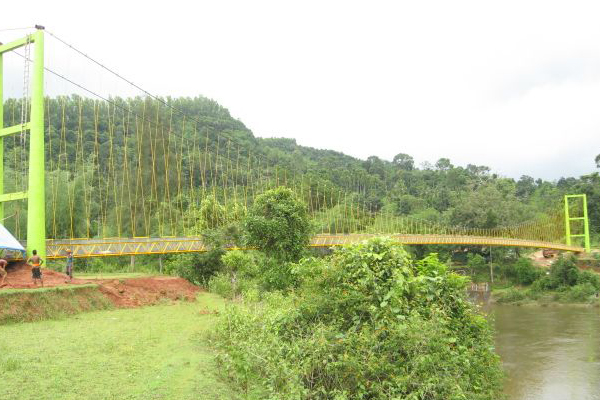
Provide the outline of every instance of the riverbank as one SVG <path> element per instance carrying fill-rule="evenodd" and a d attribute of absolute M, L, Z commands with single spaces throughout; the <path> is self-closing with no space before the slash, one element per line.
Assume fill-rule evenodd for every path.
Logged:
<path fill-rule="evenodd" d="M 515 286 L 507 288 L 497 289 L 493 289 L 489 301 L 490 303 L 520 305 L 558 306 L 563 305 L 593 307 L 600 307 L 600 299 L 594 289 L 580 285 L 557 290 L 539 291 L 529 287 L 521 287 Z"/>

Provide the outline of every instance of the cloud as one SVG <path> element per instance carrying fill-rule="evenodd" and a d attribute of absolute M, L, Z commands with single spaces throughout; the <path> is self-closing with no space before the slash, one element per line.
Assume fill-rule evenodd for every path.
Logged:
<path fill-rule="evenodd" d="M 595 171 L 594 156 L 600 152 L 599 118 L 600 92 L 600 23 L 600 4 L 592 1 L 555 2 L 551 1 L 438 1 L 404 2 L 307 1 L 299 3 L 256 1 L 189 2 L 172 0 L 167 8 L 146 2 L 108 2 L 94 11 L 93 18 L 75 18 L 66 10 L 81 7 L 79 2 L 32 2 L 26 14 L 16 2 L 5 5 L 15 25 L 29 25 L 37 21 L 148 90 L 161 95 L 188 96 L 202 94 L 217 100 L 260 136 L 282 136 L 296 138 L 299 144 L 338 150 L 364 159 L 373 154 L 389 160 L 400 151 L 413 155 L 418 162 L 448 157 L 457 165 L 478 164 L 488 165 L 496 172 L 517 178 L 523 174 L 550 179 Z M 132 90 L 102 75 L 48 39 L 47 63 L 101 92 L 130 95 Z M 69 86 L 49 79 L 48 93 L 68 92 Z"/>

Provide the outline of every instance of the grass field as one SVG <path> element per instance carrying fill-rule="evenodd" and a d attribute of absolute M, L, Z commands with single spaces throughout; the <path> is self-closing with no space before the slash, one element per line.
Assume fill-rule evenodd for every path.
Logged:
<path fill-rule="evenodd" d="M 195 303 L 181 302 L 150 307 L 85 313 L 64 319 L 0 326 L 0 377 L 0 399 L 222 399 L 235 398 L 226 385 L 216 380 L 210 351 L 203 342 L 201 335 L 212 327 L 217 317 L 202 310 L 217 310 L 224 306 L 222 298 L 202 292 Z"/>

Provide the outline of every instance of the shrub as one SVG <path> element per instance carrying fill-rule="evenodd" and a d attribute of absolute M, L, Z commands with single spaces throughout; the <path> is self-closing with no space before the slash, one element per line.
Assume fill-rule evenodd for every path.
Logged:
<path fill-rule="evenodd" d="M 211 277 L 217 273 L 221 267 L 221 257 L 226 251 L 220 248 L 216 248 L 204 253 L 200 253 L 184 254 L 172 256 L 165 262 L 164 269 L 167 274 L 176 275 L 188 280 L 194 284 L 206 286 Z"/>
<path fill-rule="evenodd" d="M 209 290 L 226 298 L 232 299 L 237 297 L 249 290 L 258 288 L 257 277 L 260 275 L 261 263 L 265 258 L 257 252 L 251 251 L 246 251 L 234 250 L 225 253 L 221 256 L 222 270 L 210 279 L 209 285 Z"/>
<path fill-rule="evenodd" d="M 561 294 L 561 299 L 565 301 L 576 302 L 584 302 L 590 299 L 590 297 L 597 293 L 597 289 L 591 283 L 587 282 L 585 283 L 576 285 L 570 288 Z"/>
<path fill-rule="evenodd" d="M 551 282 L 556 288 L 562 286 L 574 286 L 577 282 L 580 271 L 577 266 L 575 256 L 560 256 L 552 265 L 550 271 Z"/>
<path fill-rule="evenodd" d="M 264 258 L 262 266 L 262 270 L 259 278 L 262 289 L 266 291 L 282 290 L 286 290 L 297 285 L 298 279 L 294 271 L 292 263 L 286 262 L 271 258 Z"/>
<path fill-rule="evenodd" d="M 525 291 L 516 289 L 514 288 L 510 288 L 504 292 L 498 297 L 497 301 L 500 303 L 509 303 L 521 301 L 527 298 L 527 294 Z"/>
<path fill-rule="evenodd" d="M 465 279 L 451 272 L 433 254 L 415 263 L 402 247 L 379 238 L 367 242 L 343 248 L 324 260 L 308 259 L 289 266 L 293 274 L 307 272 L 297 283 L 298 289 L 285 296 L 281 294 L 267 294 L 264 301 L 257 305 L 247 303 L 229 310 L 219 323 L 213 340 L 218 353 L 218 359 L 228 378 L 246 394 L 246 398 L 299 399 L 388 399 L 395 398 L 418 399 L 493 399 L 500 388 L 501 371 L 498 357 L 494 354 L 491 328 L 486 320 L 476 313 L 466 298 Z"/>
<path fill-rule="evenodd" d="M 469 253 L 467 256 L 467 265 L 471 270 L 473 275 L 478 273 L 487 272 L 487 266 L 485 258 L 479 254 L 475 254 Z"/>
<path fill-rule="evenodd" d="M 211 278 L 208 285 L 209 290 L 225 298 L 232 299 L 242 296 L 252 291 L 252 296 L 255 297 L 259 289 L 259 285 L 257 281 L 253 279 L 241 276 L 233 277 L 229 274 L 225 272 L 220 272 Z"/>
<path fill-rule="evenodd" d="M 561 256 L 552 264 L 549 275 L 546 275 L 538 279 L 533 285 L 536 290 L 559 290 L 577 285 L 586 284 L 591 285 L 596 291 L 600 290 L 600 276 L 593 272 L 580 270 L 577 266 L 576 260 L 574 256 Z"/>
<path fill-rule="evenodd" d="M 585 271 L 580 271 L 577 279 L 577 283 L 578 285 L 585 284 L 590 284 L 596 291 L 600 290 L 600 276 L 597 274 L 593 272 L 583 270 Z"/>
<path fill-rule="evenodd" d="M 306 205 L 296 198 L 291 189 L 280 187 L 265 192 L 257 197 L 245 220 L 245 228 L 248 245 L 255 247 L 263 251 L 270 257 L 283 261 L 297 261 L 305 252 L 310 239 L 311 229 Z"/>
<path fill-rule="evenodd" d="M 540 269 L 535 267 L 530 259 L 522 257 L 515 262 L 513 266 L 514 276 L 514 281 L 519 284 L 526 285 L 530 285 L 544 273 Z"/>

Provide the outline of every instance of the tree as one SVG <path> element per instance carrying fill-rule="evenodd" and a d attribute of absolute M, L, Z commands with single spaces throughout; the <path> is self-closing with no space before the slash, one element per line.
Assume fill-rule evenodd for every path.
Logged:
<path fill-rule="evenodd" d="M 202 203 L 199 210 L 199 226 L 202 231 L 208 229 L 215 229 L 224 225 L 227 219 L 225 207 L 221 205 L 217 198 L 213 196 L 207 196 Z"/>
<path fill-rule="evenodd" d="M 443 171 L 452 169 L 455 166 L 453 166 L 448 158 L 441 158 L 436 162 L 435 166 L 438 170 Z"/>
<path fill-rule="evenodd" d="M 486 166 L 479 166 L 472 164 L 468 164 L 466 168 L 467 171 L 471 174 L 478 177 L 483 177 L 490 174 L 490 168 Z"/>
<path fill-rule="evenodd" d="M 379 157 L 375 156 L 371 156 L 363 163 L 364 167 L 370 174 L 378 176 L 381 180 L 385 180 L 385 165 L 383 161 Z"/>
<path fill-rule="evenodd" d="M 309 243 L 311 232 L 311 228 L 306 205 L 297 198 L 291 189 L 281 187 L 264 192 L 257 197 L 245 220 L 245 229 L 247 237 L 247 244 L 265 252 L 269 256 L 274 257 L 282 261 L 297 261 L 301 256 Z"/>
<path fill-rule="evenodd" d="M 536 186 L 534 178 L 523 174 L 517 183 L 516 188 L 516 196 L 523 199 L 527 199 L 530 196 L 535 192 Z"/>
<path fill-rule="evenodd" d="M 400 153 L 395 156 L 394 157 L 392 163 L 397 167 L 403 170 L 410 171 L 414 169 L 414 158 L 409 155 L 404 153 Z"/>
<path fill-rule="evenodd" d="M 600 168 L 600 154 L 599 154 L 595 157 L 595 161 L 597 168 Z"/>
<path fill-rule="evenodd" d="M 471 275 L 480 274 L 487 270 L 487 264 L 485 258 L 479 254 L 475 254 L 469 253 L 467 256 L 467 265 L 471 271 Z"/>

